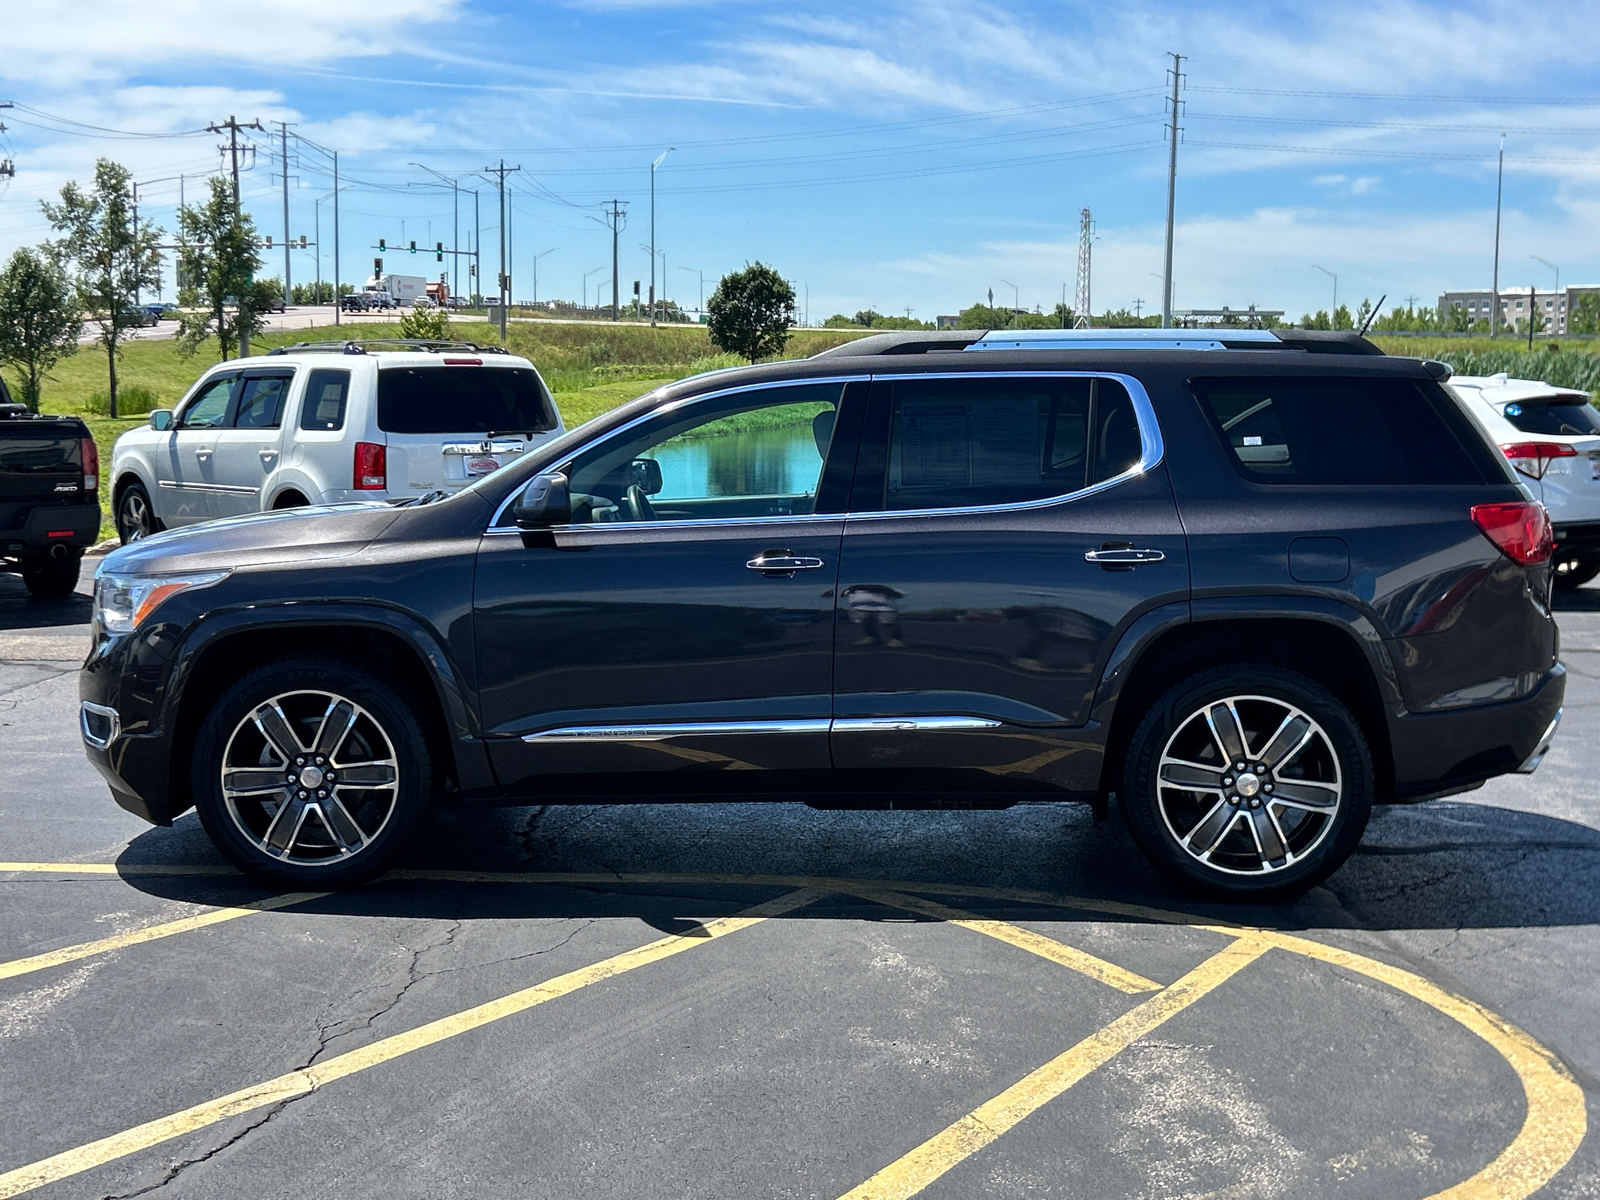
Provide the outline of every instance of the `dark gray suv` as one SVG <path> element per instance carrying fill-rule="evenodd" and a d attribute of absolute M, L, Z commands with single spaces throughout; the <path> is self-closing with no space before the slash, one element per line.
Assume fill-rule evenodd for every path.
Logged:
<path fill-rule="evenodd" d="M 1423 801 L 1538 765 L 1558 724 L 1565 681 L 1549 606 L 1551 533 L 1546 515 L 1440 384 L 1447 367 L 1386 356 L 1355 335 L 1138 331 L 877 335 L 811 359 L 703 375 L 663 388 L 569 434 L 451 497 L 262 514 L 156 536 L 113 552 L 98 571 L 94 650 L 82 670 L 82 735 L 120 805 L 161 824 L 193 805 L 216 844 L 245 870 L 284 885 L 327 888 L 362 880 L 391 862 L 434 804 L 787 797 L 822 806 L 898 808 L 1068 800 L 1121 809 L 1140 847 L 1171 877 L 1214 892 L 1255 899 L 1296 893 L 1335 871 L 1359 841 L 1372 804 Z"/>

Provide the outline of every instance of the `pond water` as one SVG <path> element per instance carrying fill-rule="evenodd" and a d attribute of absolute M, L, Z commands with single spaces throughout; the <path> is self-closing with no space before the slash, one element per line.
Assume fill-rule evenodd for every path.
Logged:
<path fill-rule="evenodd" d="M 713 437 L 675 438 L 647 452 L 662 466 L 663 486 L 653 499 L 661 500 L 749 496 L 815 494 L 822 463 L 808 417 L 804 424 L 728 433 Z"/>

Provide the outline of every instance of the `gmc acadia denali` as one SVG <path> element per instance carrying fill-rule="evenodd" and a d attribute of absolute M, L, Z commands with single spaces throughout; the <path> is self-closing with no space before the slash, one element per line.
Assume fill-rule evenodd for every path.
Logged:
<path fill-rule="evenodd" d="M 451 496 L 262 513 L 154 536 L 113 552 L 97 572 L 94 647 L 81 672 L 81 734 L 119 804 L 159 825 L 194 806 L 212 839 L 242 869 L 279 885 L 322 888 L 353 884 L 391 863 L 435 803 L 766 798 L 849 808 L 1071 800 L 1120 809 L 1143 852 L 1182 884 L 1247 900 L 1295 894 L 1328 876 L 1357 846 L 1373 804 L 1423 801 L 1538 765 L 1559 723 L 1565 679 L 1549 604 L 1551 532 L 1545 512 L 1443 386 L 1447 366 L 1385 356 L 1357 335 L 1225 330 L 879 334 L 812 358 L 702 375 L 662 388 L 531 452 Z"/>

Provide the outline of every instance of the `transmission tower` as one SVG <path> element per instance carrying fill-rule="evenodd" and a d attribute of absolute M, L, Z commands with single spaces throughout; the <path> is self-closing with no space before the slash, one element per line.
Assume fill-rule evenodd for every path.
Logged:
<path fill-rule="evenodd" d="M 1091 294 L 1091 267 L 1092 221 L 1091 210 L 1086 207 L 1080 210 L 1080 238 L 1074 307 L 1075 313 L 1074 328 L 1090 328 Z"/>

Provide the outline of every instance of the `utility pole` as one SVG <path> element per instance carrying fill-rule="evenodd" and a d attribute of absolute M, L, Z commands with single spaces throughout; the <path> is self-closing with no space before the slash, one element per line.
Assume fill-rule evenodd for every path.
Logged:
<path fill-rule="evenodd" d="M 473 192 L 474 215 L 473 262 L 471 273 L 473 280 L 473 294 L 481 299 L 481 219 L 479 209 L 479 194 L 475 188 Z"/>
<path fill-rule="evenodd" d="M 1537 316 L 1536 301 L 1536 287 L 1530 284 L 1529 293 L 1529 307 L 1527 341 L 1527 348 L 1530 353 L 1533 349 L 1534 331 L 1535 321 Z"/>
<path fill-rule="evenodd" d="M 219 134 L 227 130 L 230 138 L 228 149 L 231 165 L 232 187 L 236 222 L 242 214 L 239 174 L 239 153 L 238 134 L 243 130 L 250 129 L 267 132 L 258 119 L 244 126 L 239 123 L 231 113 L 228 122 L 208 125 L 206 131 Z M 239 357 L 249 357 L 249 345 L 248 328 L 241 327 L 239 341 Z M 238 298 L 241 309 L 246 300 L 242 296 Z"/>
<path fill-rule="evenodd" d="M 1169 166 L 1163 288 L 1162 328 L 1170 328 L 1172 324 L 1172 282 L 1175 206 L 1175 189 L 1179 127 L 1181 69 L 1182 55 L 1171 53 L 1173 64 L 1170 70 L 1172 88 L 1170 100 L 1169 149 Z"/>
<path fill-rule="evenodd" d="M 290 237 L 288 156 L 287 145 L 287 123 L 279 120 L 280 130 L 282 160 L 284 250 L 285 264 L 283 283 L 283 300 L 286 308 L 290 300 L 291 292 L 291 258 Z"/>
<path fill-rule="evenodd" d="M 520 166 L 507 168 L 502 158 L 497 167 L 485 167 L 485 174 L 492 172 L 497 175 L 499 199 L 500 247 L 499 290 L 499 321 L 501 343 L 505 342 L 507 335 L 507 307 L 506 290 L 508 281 L 507 270 L 507 242 L 506 219 L 505 174 L 522 170 Z"/>
<path fill-rule="evenodd" d="M 1505 140 L 1506 136 L 1503 132 L 1500 140 L 1497 177 L 1497 188 L 1491 304 L 1490 313 L 1490 338 L 1497 336 L 1500 311 L 1498 277 L 1500 258 L 1500 242 L 1503 189 L 1503 169 Z"/>
<path fill-rule="evenodd" d="M 339 190 L 338 155 L 335 150 L 332 154 L 333 164 L 333 208 L 334 230 L 333 265 L 333 284 L 335 315 L 335 325 L 341 324 L 341 308 L 339 291 L 340 273 L 339 250 Z"/>
<path fill-rule="evenodd" d="M 625 226 L 626 211 L 621 205 L 620 200 L 614 198 L 610 203 L 610 207 L 605 213 L 605 217 L 602 223 L 606 224 L 612 234 L 613 250 L 612 275 L 612 318 L 614 322 L 620 319 L 619 245 L 619 233 Z"/>
<path fill-rule="evenodd" d="M 657 313 L 655 291 L 656 226 L 655 195 L 655 179 L 657 168 L 674 147 L 668 147 L 650 166 L 650 201 L 651 205 L 650 224 L 650 241 L 651 267 L 649 300 L 650 304 L 650 323 L 653 328 L 657 323 Z"/>

